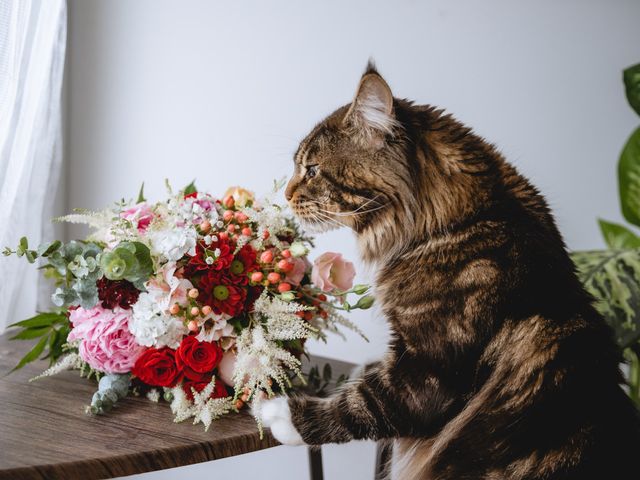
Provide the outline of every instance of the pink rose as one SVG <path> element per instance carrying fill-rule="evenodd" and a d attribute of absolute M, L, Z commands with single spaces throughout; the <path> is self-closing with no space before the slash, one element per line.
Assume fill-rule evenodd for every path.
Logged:
<path fill-rule="evenodd" d="M 330 292 L 334 290 L 345 291 L 349 290 L 352 286 L 355 275 L 355 269 L 353 263 L 344 259 L 340 253 L 326 252 L 316 259 L 313 266 L 311 277 L 313 283 L 323 291 Z"/>
<path fill-rule="evenodd" d="M 153 220 L 154 216 L 153 212 L 149 206 L 145 203 L 140 203 L 119 214 L 121 217 L 133 223 L 141 233 L 145 231 Z"/>
<path fill-rule="evenodd" d="M 125 373 L 130 371 L 138 358 L 146 348 L 136 343 L 135 338 L 129 331 L 128 326 L 132 310 L 125 310 L 118 307 L 113 310 L 105 309 L 99 305 L 89 310 L 78 308 L 70 312 L 70 318 L 73 328 L 68 337 L 69 341 L 80 340 L 79 353 L 82 359 L 90 365 L 93 369 L 108 373 Z"/>
<path fill-rule="evenodd" d="M 304 276 L 310 265 L 308 260 L 300 258 L 293 258 L 293 268 L 290 272 L 286 274 L 286 281 L 294 286 L 298 286 L 302 280 Z"/>

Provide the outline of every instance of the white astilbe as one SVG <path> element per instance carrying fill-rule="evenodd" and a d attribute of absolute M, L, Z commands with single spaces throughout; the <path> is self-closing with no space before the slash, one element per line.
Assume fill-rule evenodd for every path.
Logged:
<path fill-rule="evenodd" d="M 296 315 L 296 313 L 314 309 L 312 307 L 304 306 L 294 302 L 285 302 L 276 297 L 272 297 L 265 289 L 262 294 L 256 301 L 254 305 L 254 315 L 263 319 L 270 339 L 277 340 L 291 340 L 307 338 L 311 336 L 317 336 L 317 330 L 304 320 Z"/>
<path fill-rule="evenodd" d="M 149 390 L 146 395 L 147 399 L 155 403 L 158 403 L 160 399 L 160 391 L 156 388 L 152 388 L 154 389 Z"/>
<path fill-rule="evenodd" d="M 71 353 L 60 359 L 56 364 L 55 364 L 40 374 L 32 378 L 28 381 L 34 381 L 46 377 L 52 376 L 57 374 L 63 371 L 82 368 L 84 363 L 78 353 Z"/>
<path fill-rule="evenodd" d="M 263 207 L 255 208 L 247 207 L 242 210 L 248 217 L 250 222 L 255 222 L 258 226 L 256 237 L 251 243 L 254 248 L 261 250 L 263 246 L 263 234 L 268 231 L 270 235 L 269 240 L 273 245 L 279 248 L 286 248 L 277 237 L 278 233 L 285 231 L 287 226 L 286 217 L 283 213 L 283 209 L 280 206 L 265 202 Z"/>
<path fill-rule="evenodd" d="M 273 380 L 279 385 L 282 391 L 287 390 L 291 385 L 288 372 L 292 372 L 302 379 L 302 374 L 300 369 L 301 363 L 294 355 L 278 345 L 275 339 L 271 338 L 262 326 L 259 325 L 253 328 L 244 330 L 236 341 L 237 351 L 237 359 L 233 377 L 235 391 L 237 396 L 246 386 L 251 392 L 266 391 L 269 396 L 274 395 L 271 386 Z M 261 395 L 253 395 L 255 402 Z"/>
<path fill-rule="evenodd" d="M 218 398 L 209 398 L 215 389 L 215 376 L 210 383 L 200 392 L 196 392 L 192 387 L 193 401 L 189 400 L 181 385 L 179 385 L 171 389 L 173 399 L 170 405 L 172 411 L 174 415 L 174 422 L 180 422 L 193 417 L 193 424 L 202 423 L 207 431 L 213 421 L 235 409 L 234 403 L 232 397 Z"/>

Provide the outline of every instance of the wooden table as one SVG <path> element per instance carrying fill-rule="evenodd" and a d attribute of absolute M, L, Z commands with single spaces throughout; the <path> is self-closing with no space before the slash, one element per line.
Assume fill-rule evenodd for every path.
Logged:
<path fill-rule="evenodd" d="M 79 479 L 86 480 L 122 476 L 188 465 L 247 453 L 279 445 L 267 429 L 261 441 L 253 417 L 246 411 L 239 414 L 231 414 L 214 422 L 207 433 L 201 424 L 193 425 L 188 421 L 173 424 L 173 417 L 166 402 L 154 403 L 144 398 L 130 397 L 120 402 L 118 408 L 104 416 L 87 416 L 84 411 L 96 388 L 96 383 L 80 377 L 77 371 L 66 372 L 30 383 L 29 379 L 43 371 L 47 366 L 45 362 L 36 362 L 10 375 L 6 375 L 30 346 L 32 342 L 8 341 L 6 335 L 1 335 L 0 341 L 0 479 Z M 323 478 L 320 452 L 310 453 L 311 478 Z M 315 357 L 311 363 L 323 365 L 328 361 L 333 365 L 334 377 L 350 369 L 350 364 Z"/>

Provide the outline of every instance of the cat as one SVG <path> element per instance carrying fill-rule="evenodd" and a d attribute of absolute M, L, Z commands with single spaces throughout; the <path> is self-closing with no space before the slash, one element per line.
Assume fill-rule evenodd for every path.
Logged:
<path fill-rule="evenodd" d="M 393 336 L 382 360 L 364 367 L 364 373 L 330 397 L 284 396 L 264 401 L 255 413 L 281 443 L 294 445 L 348 442 L 354 439 L 395 439 L 391 478 L 441 480 L 494 479 L 619 479 L 640 477 L 634 454 L 640 446 L 640 421 L 638 412 L 622 388 L 621 355 L 611 332 L 581 284 L 543 195 L 490 144 L 442 110 L 393 97 L 388 85 L 371 62 L 360 80 L 355 99 L 321 121 L 301 143 L 295 155 L 295 170 L 284 193 L 296 215 L 305 223 L 321 227 L 345 226 L 355 231 L 362 260 L 376 267 L 376 298 Z"/>

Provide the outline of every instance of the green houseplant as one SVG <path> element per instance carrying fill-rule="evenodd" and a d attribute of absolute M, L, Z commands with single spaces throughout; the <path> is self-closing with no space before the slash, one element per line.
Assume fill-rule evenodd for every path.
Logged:
<path fill-rule="evenodd" d="M 572 257 L 578 268 L 579 275 L 586 288 L 597 300 L 596 306 L 615 331 L 616 338 L 629 364 L 628 380 L 631 397 L 640 408 L 640 236 L 633 229 L 640 226 L 640 125 L 631 135 L 624 146 L 618 162 L 618 176 L 620 203 L 623 216 L 632 226 L 625 226 L 599 219 L 599 225 L 609 250 L 573 252 Z M 633 110 L 640 115 L 640 64 L 624 69 L 623 77 L 628 101 Z"/>

